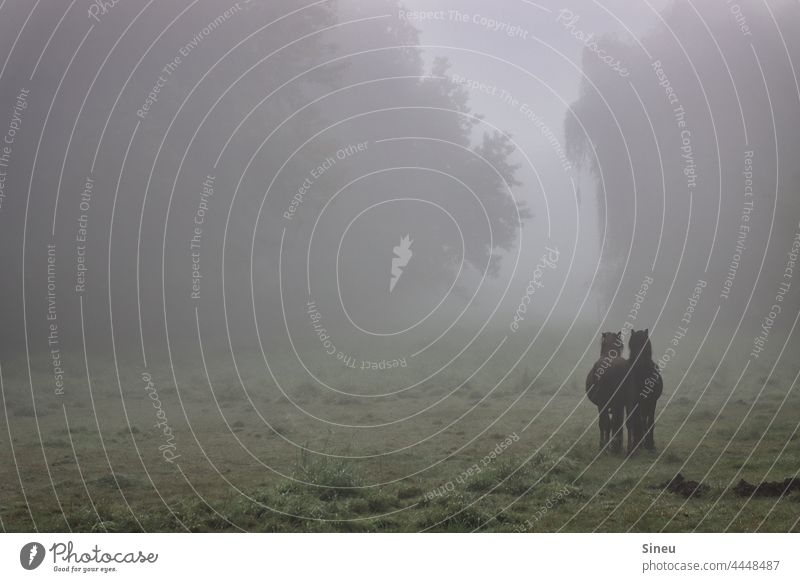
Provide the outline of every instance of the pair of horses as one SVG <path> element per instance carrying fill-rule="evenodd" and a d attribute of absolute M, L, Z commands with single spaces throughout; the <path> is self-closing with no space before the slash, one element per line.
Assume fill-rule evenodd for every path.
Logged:
<path fill-rule="evenodd" d="M 605 449 L 610 443 L 610 449 L 616 452 L 623 448 L 623 424 L 627 430 L 628 441 L 627 454 L 633 453 L 640 445 L 647 449 L 654 449 L 654 420 L 656 403 L 663 391 L 663 383 L 658 366 L 652 359 L 652 350 L 648 330 L 632 331 L 629 341 L 630 358 L 626 360 L 622 355 L 624 345 L 621 332 L 603 332 L 601 340 L 601 354 L 586 378 L 586 392 L 589 399 L 599 410 L 600 448 Z"/>

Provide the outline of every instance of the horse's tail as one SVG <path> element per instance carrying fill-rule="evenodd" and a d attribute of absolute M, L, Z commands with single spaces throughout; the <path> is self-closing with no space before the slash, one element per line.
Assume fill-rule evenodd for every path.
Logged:
<path fill-rule="evenodd" d="M 600 377 L 596 374 L 597 366 L 594 365 L 587 376 L 585 384 L 585 389 L 587 397 L 593 404 L 599 407 L 603 407 L 607 404 L 603 395 L 602 377 Z"/>
<path fill-rule="evenodd" d="M 663 392 L 663 379 L 660 373 L 659 368 L 657 364 L 653 363 L 653 369 L 652 373 L 654 377 L 654 383 L 653 392 L 654 400 L 660 398 Z"/>

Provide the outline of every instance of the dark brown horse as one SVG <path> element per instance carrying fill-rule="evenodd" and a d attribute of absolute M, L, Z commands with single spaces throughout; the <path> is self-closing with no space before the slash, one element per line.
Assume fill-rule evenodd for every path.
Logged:
<path fill-rule="evenodd" d="M 629 341 L 630 355 L 629 359 L 631 375 L 635 389 L 634 393 L 638 404 L 639 420 L 643 437 L 643 446 L 651 450 L 655 448 L 654 437 L 654 421 L 656 404 L 663 391 L 663 383 L 658 366 L 652 359 L 652 349 L 648 329 L 636 331 L 632 331 Z"/>
<path fill-rule="evenodd" d="M 621 332 L 603 332 L 601 340 L 601 357 L 595 362 L 586 379 L 586 391 L 588 399 L 598 408 L 600 435 L 600 448 L 604 449 L 610 442 L 612 452 L 621 450 L 623 441 L 622 426 L 624 422 L 628 430 L 628 453 L 633 451 L 639 439 L 639 415 L 637 414 L 635 394 L 629 373 L 628 361 L 621 356 L 624 346 Z"/>

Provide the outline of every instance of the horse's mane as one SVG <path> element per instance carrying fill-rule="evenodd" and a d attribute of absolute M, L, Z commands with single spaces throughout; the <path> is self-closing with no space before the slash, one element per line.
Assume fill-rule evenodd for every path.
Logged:
<path fill-rule="evenodd" d="M 601 345 L 601 356 L 607 356 L 613 349 L 617 352 L 616 356 L 621 358 L 624 347 L 624 343 L 620 333 L 610 332 L 604 332 L 602 336 Z"/>
<path fill-rule="evenodd" d="M 637 331 L 633 331 L 629 342 L 630 354 L 631 360 L 635 361 L 637 365 L 649 365 L 653 363 L 652 358 L 652 347 L 650 339 L 646 331 L 641 332 Z M 639 339 L 642 337 L 646 338 L 643 342 Z"/>

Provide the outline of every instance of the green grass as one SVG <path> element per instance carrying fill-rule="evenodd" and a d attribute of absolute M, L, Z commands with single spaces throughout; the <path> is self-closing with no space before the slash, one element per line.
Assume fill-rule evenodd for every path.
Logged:
<path fill-rule="evenodd" d="M 797 424 L 800 397 L 792 393 L 783 405 L 788 373 L 768 385 L 756 402 L 760 382 L 743 383 L 725 407 L 729 392 L 719 389 L 697 400 L 706 380 L 698 376 L 676 395 L 669 375 L 656 432 L 657 452 L 642 451 L 630 458 L 597 452 L 596 412 L 572 377 L 561 392 L 552 392 L 553 380 L 522 394 L 529 381 L 516 377 L 489 395 L 490 381 L 500 375 L 491 370 L 429 412 L 412 416 L 456 387 L 462 379 L 448 378 L 387 402 L 318 396 L 314 388 L 297 383 L 306 411 L 341 423 L 335 426 L 313 421 L 268 385 L 250 395 L 274 430 L 267 429 L 230 378 L 218 380 L 224 397 L 226 425 L 204 389 L 186 390 L 180 403 L 162 380 L 159 394 L 174 431 L 180 467 L 164 461 L 158 448 L 165 440 L 156 428 L 152 404 L 134 393 L 122 413 L 118 393 L 95 394 L 96 416 L 86 402 L 68 402 L 69 432 L 62 409 L 37 403 L 37 427 L 23 398 L 9 410 L 9 422 L 0 414 L 0 522 L 6 531 L 264 531 L 268 532 L 559 531 L 799 531 L 800 493 L 780 498 L 740 498 L 731 491 L 738 481 L 782 480 L 800 471 Z M 678 473 L 709 486 L 704 495 L 688 499 L 658 487 Z M 486 463 L 486 455 L 512 433 L 520 440 Z M 364 430 L 352 425 L 383 423 L 381 428 Z M 6 381 L 6 392 L 14 393 L 13 379 Z M 358 386 L 352 391 L 366 393 L 369 386 Z M 264 380 L 254 372 L 253 387 Z M 394 424 L 389 421 L 405 417 L 413 420 Z M 189 430 L 181 406 L 193 425 Z"/>
<path fill-rule="evenodd" d="M 59 512 L 35 510 L 37 526 L 41 531 L 64 531 L 67 525 L 75 532 L 170 531 L 222 531 L 309 532 L 512 531 L 651 531 L 723 530 L 747 531 L 774 507 L 770 518 L 760 529 L 770 531 L 789 531 L 800 514 L 800 493 L 781 499 L 756 499 L 749 501 L 735 496 L 720 483 L 711 483 L 711 492 L 696 500 L 663 491 L 652 483 L 661 477 L 638 483 L 641 470 L 650 463 L 647 457 L 626 461 L 617 476 L 607 483 L 597 476 L 576 482 L 581 462 L 551 450 L 524 463 L 509 457 L 443 494 L 430 498 L 422 488 L 401 483 L 380 488 L 363 486 L 367 481 L 353 462 L 329 457 L 302 460 L 297 466 L 293 477 L 305 481 L 287 480 L 252 489 L 227 499 L 215 499 L 211 504 L 195 497 L 169 499 L 171 512 L 162 506 L 133 512 L 103 494 L 96 499 L 97 514 L 88 506 L 66 505 L 63 517 Z M 30 524 L 21 513 L 3 513 L 7 530 L 27 530 Z M 96 489 L 117 489 L 110 477 L 93 481 L 88 485 Z M 141 486 L 140 482 L 120 473 L 116 476 L 123 489 Z M 621 458 L 602 458 L 603 469 L 619 468 Z"/>

